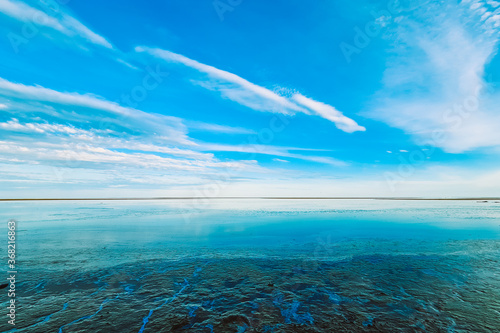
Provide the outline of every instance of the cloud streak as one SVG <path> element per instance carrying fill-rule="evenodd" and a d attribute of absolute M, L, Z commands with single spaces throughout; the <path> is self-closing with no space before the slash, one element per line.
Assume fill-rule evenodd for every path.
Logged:
<path fill-rule="evenodd" d="M 209 76 L 210 80 L 199 81 L 195 81 L 201 86 L 208 89 L 217 91 L 224 97 L 243 105 L 258 111 L 280 113 L 290 115 L 301 113 L 309 115 L 313 114 L 317 115 L 334 123 L 336 127 L 345 132 L 350 133 L 358 131 L 365 131 L 364 127 L 360 126 L 353 120 L 347 117 L 330 105 L 315 101 L 300 94 L 295 94 L 291 99 L 281 95 L 266 88 L 255 84 L 235 74 L 202 63 L 171 51 L 140 46 L 134 49 L 138 52 L 144 52 L 168 62 L 181 64 Z"/>
<path fill-rule="evenodd" d="M 54 1 L 49 5 L 42 2 L 40 6 L 44 7 L 45 11 L 34 8 L 25 3 L 20 1 L 4 0 L 0 0 L 0 12 L 17 20 L 27 23 L 31 23 L 49 28 L 57 31 L 67 36 L 72 37 L 77 36 L 93 44 L 110 49 L 114 47 L 104 37 L 94 32 L 82 23 L 64 11 L 58 3 Z"/>
<path fill-rule="evenodd" d="M 202 143 L 202 148 L 207 151 L 220 151 L 245 153 L 252 155 L 259 155 L 257 154 L 292 158 L 301 160 L 330 165 L 338 167 L 345 167 L 349 165 L 348 163 L 331 157 L 323 156 L 314 156 L 294 153 L 291 151 L 325 151 L 320 149 L 311 149 L 291 147 L 272 146 L 268 145 L 250 144 L 234 145 Z"/>
<path fill-rule="evenodd" d="M 365 131 L 366 128 L 358 125 L 355 121 L 349 118 L 344 115 L 334 107 L 324 103 L 313 100 L 302 95 L 298 93 L 292 96 L 292 100 L 314 112 L 316 114 L 322 117 L 335 123 L 336 127 L 345 132 L 351 133 L 357 131 Z"/>
<path fill-rule="evenodd" d="M 52 145 L 48 147 L 33 147 L 10 141 L 0 141 L 0 152 L 6 156 L 16 156 L 16 158 L 23 157 L 45 162 L 49 161 L 58 162 L 64 165 L 83 167 L 89 167 L 88 163 L 97 165 L 108 164 L 115 166 L 132 166 L 136 168 L 154 168 L 172 171 L 173 170 L 191 172 L 203 172 L 210 168 L 238 168 L 244 170 L 256 162 L 245 162 L 239 161 L 223 162 L 211 160 L 194 160 L 178 159 L 143 153 L 132 153 L 120 152 L 100 147 L 96 147 L 91 145 Z"/>
<path fill-rule="evenodd" d="M 253 130 L 240 127 L 235 127 L 227 126 L 216 124 L 205 123 L 197 121 L 185 121 L 186 125 L 191 129 L 215 133 L 220 133 L 233 135 L 240 134 L 255 134 L 257 133 Z"/>
<path fill-rule="evenodd" d="M 393 27 L 390 36 L 396 36 L 398 42 L 392 52 L 395 56 L 391 57 L 384 74 L 384 87 L 375 96 L 371 108 L 365 115 L 400 129 L 411 135 L 418 144 L 427 144 L 438 147 L 450 153 L 462 153 L 480 148 L 500 145 L 500 133 L 497 128 L 500 121 L 500 116 L 497 111 L 500 95 L 491 88 L 485 78 L 485 68 L 497 53 L 500 16 L 499 3 L 479 1 L 464 1 L 459 7 L 449 2 L 433 4 L 428 8 L 417 10 Z M 429 13 L 446 13 L 437 16 Z"/>
<path fill-rule="evenodd" d="M 122 106 L 114 102 L 111 102 L 99 96 L 91 94 L 82 94 L 71 92 L 62 92 L 40 86 L 30 86 L 18 83 L 10 82 L 0 77 L 0 95 L 12 97 L 23 101 L 29 100 L 53 103 L 61 105 L 69 105 L 103 111 L 110 114 L 109 121 L 107 120 L 99 125 L 104 128 L 111 125 L 110 123 L 133 127 L 139 124 L 145 131 L 159 135 L 168 140 L 188 145 L 195 144 L 187 139 L 187 130 L 179 118 L 153 114 L 139 110 Z"/>
<path fill-rule="evenodd" d="M 310 149 L 257 145 L 237 145 L 210 143 L 194 140 L 188 136 L 189 128 L 193 127 L 215 133 L 257 135 L 254 131 L 241 128 L 191 121 L 165 115 L 153 114 L 111 102 L 100 96 L 88 93 L 64 92 L 36 85 L 25 85 L 0 78 L 0 102 L 5 100 L 8 106 L 4 112 L 0 127 L 3 141 L 0 142 L 1 163 L 48 166 L 66 170 L 64 176 L 79 182 L 68 169 L 75 168 L 83 170 L 104 170 L 112 167 L 117 172 L 140 173 L 147 169 L 147 173 L 161 172 L 196 176 L 200 182 L 200 176 L 231 173 L 231 169 L 250 175 L 254 173 L 267 173 L 272 171 L 259 165 L 253 156 L 262 155 L 285 157 L 334 166 L 345 166 L 346 163 L 327 156 L 310 156 Z M 225 152 L 245 153 L 237 159 L 219 158 L 215 156 Z M 297 153 L 301 151 L 308 154 Z"/>

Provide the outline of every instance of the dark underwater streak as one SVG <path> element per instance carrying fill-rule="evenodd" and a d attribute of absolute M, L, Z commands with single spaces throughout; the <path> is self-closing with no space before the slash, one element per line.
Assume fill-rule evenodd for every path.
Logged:
<path fill-rule="evenodd" d="M 77 319 L 71 322 L 60 327 L 58 332 L 60 333 L 64 332 L 61 330 L 66 326 L 68 326 L 81 321 L 88 319 L 90 319 L 97 315 L 103 308 L 105 304 L 118 298 L 119 298 L 120 295 L 118 295 L 113 298 L 109 299 L 108 298 L 104 300 L 101 304 L 99 308 L 94 314 L 85 316 Z"/>
<path fill-rule="evenodd" d="M 149 311 L 148 315 L 143 318 L 143 324 L 140 329 L 138 333 L 143 333 L 147 324 L 149 321 L 149 319 L 153 313 L 155 311 L 159 309 L 165 305 L 172 302 L 173 301 L 189 286 L 189 283 L 185 277 L 184 279 L 184 284 L 182 288 L 175 294 L 159 306 Z M 191 276 L 195 277 L 197 276 L 200 271 L 201 273 L 202 267 L 197 267 Z M 202 266 L 205 266 L 207 265 L 211 262 L 209 261 Z"/>
<path fill-rule="evenodd" d="M 154 311 L 158 310 L 164 306 L 165 305 L 172 302 L 173 301 L 189 286 L 189 282 L 185 279 L 184 278 L 184 283 L 182 288 L 175 294 L 171 297 L 166 300 L 162 304 L 155 308 L 150 310 L 148 314 L 148 315 L 143 318 L 143 324 L 139 331 L 139 333 L 143 333 L 148 322 L 150 318 Z"/>
<path fill-rule="evenodd" d="M 40 325 L 49 321 L 53 315 L 63 311 L 67 308 L 68 304 L 69 303 L 64 303 L 63 308 L 51 314 L 46 316 L 43 320 L 27 327 L 21 328 L 22 329 L 17 329 L 15 328 L 5 332 L 5 333 L 22 331 L 23 330 L 36 327 L 36 326 Z"/>

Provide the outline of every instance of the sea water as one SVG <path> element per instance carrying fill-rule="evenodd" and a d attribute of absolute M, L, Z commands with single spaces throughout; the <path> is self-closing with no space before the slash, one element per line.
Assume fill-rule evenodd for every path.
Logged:
<path fill-rule="evenodd" d="M 25 332 L 338 332 L 346 331 L 500 332 L 500 203 L 469 200 L 451 201 L 411 200 L 251 199 L 195 199 L 189 200 L 87 201 L 42 201 L 0 202 L 3 259 L 7 272 L 7 221 L 16 220 L 16 326 L 9 324 L 6 317 L 0 323 L 0 331 Z M 7 287 L 1 305 L 7 315 Z"/>

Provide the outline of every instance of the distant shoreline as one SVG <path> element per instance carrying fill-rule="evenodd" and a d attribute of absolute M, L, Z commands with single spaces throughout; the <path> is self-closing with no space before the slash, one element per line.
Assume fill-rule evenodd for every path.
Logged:
<path fill-rule="evenodd" d="M 408 200 L 421 201 L 419 200 L 442 201 L 471 201 L 475 200 L 480 201 L 500 201 L 500 197 L 487 197 L 455 198 L 429 198 L 407 197 L 147 197 L 140 197 L 134 198 L 129 198 L 24 198 L 0 199 L 0 202 L 23 201 L 135 201 L 158 200 L 203 200 L 207 199 L 212 200 L 224 199 L 222 200 L 239 199 L 255 199 L 278 200 Z"/>

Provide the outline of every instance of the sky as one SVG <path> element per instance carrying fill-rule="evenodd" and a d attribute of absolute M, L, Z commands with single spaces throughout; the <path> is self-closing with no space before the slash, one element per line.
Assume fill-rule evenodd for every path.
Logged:
<path fill-rule="evenodd" d="M 391 0 L 387 1 L 209 0 L 108 0 L 56 0 L 34 1 L 0 0 L 0 198 L 40 198 L 190 196 L 361 196 L 462 197 L 500 196 L 500 103 L 498 45 L 500 26 L 500 2 L 493 0 L 446 1 Z"/>

